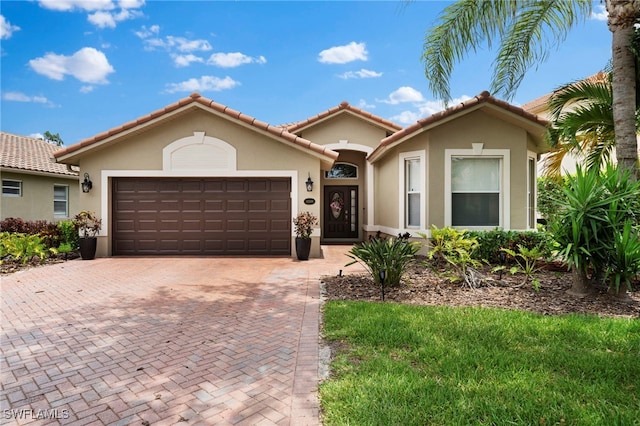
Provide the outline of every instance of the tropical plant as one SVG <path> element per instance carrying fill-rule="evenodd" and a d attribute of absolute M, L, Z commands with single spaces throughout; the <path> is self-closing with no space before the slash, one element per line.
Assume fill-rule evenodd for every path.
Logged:
<path fill-rule="evenodd" d="M 67 220 L 65 221 L 61 221 L 57 223 L 57 227 L 59 231 L 60 235 L 60 245 L 65 244 L 69 244 L 72 250 L 76 249 L 78 246 L 78 233 L 76 229 L 73 221 Z"/>
<path fill-rule="evenodd" d="M 296 235 L 299 238 L 309 239 L 313 230 L 313 227 L 318 224 L 318 219 L 315 215 L 307 211 L 298 213 L 297 217 L 293 219 Z"/>
<path fill-rule="evenodd" d="M 102 224 L 102 220 L 97 218 L 96 214 L 93 212 L 86 211 L 82 211 L 76 215 L 73 220 L 74 225 L 78 231 L 80 238 L 91 238 L 97 236 L 97 235 L 101 229 Z"/>
<path fill-rule="evenodd" d="M 551 96 L 548 102 L 550 113 L 550 125 L 545 136 L 545 140 L 553 149 L 544 161 L 544 171 L 547 176 L 560 176 L 562 172 L 562 161 L 570 153 L 580 160 L 584 158 L 583 165 L 587 170 L 593 168 L 602 169 L 606 163 L 611 162 L 611 153 L 615 139 L 612 105 L 611 74 L 600 73 L 588 79 L 568 84 L 556 90 Z"/>
<path fill-rule="evenodd" d="M 0 237 L 0 261 L 8 256 L 25 264 L 37 258 L 41 262 L 52 254 L 58 253 L 55 248 L 51 248 L 47 249 L 40 236 L 32 234 L 1 232 Z"/>
<path fill-rule="evenodd" d="M 371 275 L 373 280 L 377 285 L 381 285 L 381 271 L 384 271 L 384 286 L 396 286 L 400 285 L 401 279 L 408 266 L 412 264 L 415 260 L 415 256 L 420 249 L 420 244 L 416 242 L 412 242 L 403 237 L 393 238 L 386 239 L 382 238 L 376 238 L 354 245 L 347 256 L 354 259 L 345 266 L 348 266 L 358 262 L 364 265 Z"/>
<path fill-rule="evenodd" d="M 626 294 L 626 288 L 619 287 L 622 282 L 630 286 L 630 278 L 637 274 L 640 263 L 640 234 L 640 182 L 629 179 L 629 171 L 623 171 L 609 165 L 601 174 L 598 170 L 583 171 L 579 166 L 575 176 L 570 176 L 562 198 L 557 202 L 560 208 L 558 214 L 551 223 L 552 234 L 560 246 L 559 255 L 567 261 L 573 272 L 572 292 L 580 294 L 588 292 L 593 285 L 604 279 L 611 279 L 607 284 L 617 294 Z"/>
<path fill-rule="evenodd" d="M 507 248 L 503 248 L 502 250 L 514 259 L 517 265 L 511 268 L 510 271 L 513 274 L 519 272 L 525 275 L 524 284 L 530 281 L 532 282 L 533 288 L 537 291 L 540 287 L 540 281 L 535 277 L 535 273 L 538 272 L 537 261 L 541 258 L 542 254 L 541 250 L 537 247 L 531 248 L 527 248 L 519 244 L 517 252 Z"/>
<path fill-rule="evenodd" d="M 432 224 L 430 242 L 431 246 L 428 256 L 430 260 L 437 259 L 446 262 L 453 267 L 453 271 L 449 275 L 449 279 L 453 282 L 461 281 L 466 285 L 473 288 L 479 286 L 482 281 L 481 274 L 476 270 L 483 264 L 479 260 L 475 259 L 472 254 L 477 248 L 479 244 L 476 238 L 468 236 L 466 230 L 460 230 L 450 227 L 438 228 Z M 428 238 L 426 234 L 418 233 L 421 237 Z"/>
<path fill-rule="evenodd" d="M 527 71 L 547 58 L 550 47 L 556 47 L 564 41 L 569 31 L 592 14 L 593 0 L 497 0 L 491 1 L 459 0 L 446 7 L 439 18 L 439 23 L 430 29 L 425 36 L 423 60 L 430 88 L 435 95 L 446 102 L 451 99 L 449 80 L 455 64 L 463 59 L 469 51 L 475 51 L 485 44 L 491 47 L 495 41 L 499 43 L 492 82 L 492 92 L 503 94 L 509 100 L 515 93 Z M 638 160 L 635 119 L 636 105 L 636 81 L 637 73 L 632 45 L 634 26 L 640 18 L 640 2 L 625 0 L 604 0 L 608 16 L 607 24 L 613 36 L 612 47 L 612 111 L 615 130 L 615 141 L 617 161 L 621 168 L 632 171 L 632 177 L 636 178 L 638 171 Z"/>

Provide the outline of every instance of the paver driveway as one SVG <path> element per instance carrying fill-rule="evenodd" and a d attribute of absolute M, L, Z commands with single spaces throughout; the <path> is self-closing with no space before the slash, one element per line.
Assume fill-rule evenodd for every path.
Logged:
<path fill-rule="evenodd" d="M 2 356 L 1 363 L 0 424 L 143 425 L 225 425 L 317 425 L 319 412 L 317 394 L 318 374 L 319 276 L 338 273 L 348 260 L 346 246 L 324 246 L 324 259 L 312 259 L 306 262 L 285 258 L 104 258 L 89 261 L 78 260 L 36 268 L 2 277 Z"/>

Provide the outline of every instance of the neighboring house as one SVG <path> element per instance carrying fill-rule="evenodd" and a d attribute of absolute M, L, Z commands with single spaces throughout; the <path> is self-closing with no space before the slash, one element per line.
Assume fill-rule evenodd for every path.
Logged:
<path fill-rule="evenodd" d="M 396 124 L 344 103 L 306 120 L 285 126 L 272 126 L 203 97 L 196 93 L 164 108 L 56 152 L 56 161 L 80 167 L 81 174 L 89 173 L 94 189 L 79 196 L 82 210 L 96 211 L 103 221 L 97 255 L 295 255 L 292 220 L 299 211 L 309 211 L 320 217 L 320 226 L 314 230 L 311 257 L 321 256 L 320 244 L 359 242 L 379 231 L 388 234 L 427 232 L 432 224 L 441 227 L 448 225 L 479 229 L 535 229 L 535 198 L 536 166 L 539 154 L 546 151 L 542 138 L 546 121 L 485 93 L 403 129 Z"/>
<path fill-rule="evenodd" d="M 548 104 L 554 92 L 539 97 L 521 106 L 521 108 L 530 113 L 537 115 L 546 120 L 550 120 L 550 112 Z M 561 173 L 568 174 L 574 174 L 576 171 L 576 166 L 583 163 L 585 159 L 584 156 L 567 153 L 562 161 Z M 601 71 L 584 79 L 584 81 L 601 82 L 607 78 L 607 73 Z M 545 163 L 546 153 L 541 159 L 538 166 L 538 173 L 542 176 L 545 172 Z M 611 160 L 616 163 L 615 148 L 611 152 Z M 640 134 L 637 135 L 638 147 L 638 152 L 640 156 Z"/>
<path fill-rule="evenodd" d="M 66 165 L 56 163 L 53 153 L 61 148 L 42 140 L 0 132 L 0 176 L 2 184 L 2 194 L 0 198 L 0 221 L 10 217 L 26 220 L 43 220 L 54 222 L 71 218 L 78 208 L 79 188 L 77 171 L 70 170 Z"/>

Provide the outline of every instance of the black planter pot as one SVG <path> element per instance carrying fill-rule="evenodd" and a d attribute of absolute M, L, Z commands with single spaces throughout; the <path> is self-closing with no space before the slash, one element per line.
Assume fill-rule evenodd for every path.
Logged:
<path fill-rule="evenodd" d="M 296 247 L 296 252 L 298 260 L 308 260 L 311 247 L 311 238 L 302 238 L 296 237 L 295 241 Z"/>
<path fill-rule="evenodd" d="M 96 251 L 97 245 L 97 237 L 89 237 L 87 238 L 80 238 L 79 241 L 80 255 L 83 260 L 90 260 L 95 258 Z"/>

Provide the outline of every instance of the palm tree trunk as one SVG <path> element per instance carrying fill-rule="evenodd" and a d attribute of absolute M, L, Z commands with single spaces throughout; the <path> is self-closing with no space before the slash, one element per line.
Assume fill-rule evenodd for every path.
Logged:
<path fill-rule="evenodd" d="M 636 93 L 636 73 L 634 56 L 630 48 L 634 28 L 633 26 L 640 14 L 640 0 L 606 0 L 606 7 L 608 14 L 608 26 L 612 34 L 612 75 L 613 113 L 615 134 L 616 156 L 618 164 L 621 168 L 632 172 L 632 176 L 638 179 L 638 148 L 635 125 Z"/>

